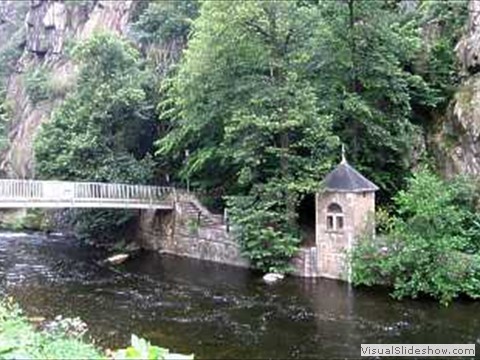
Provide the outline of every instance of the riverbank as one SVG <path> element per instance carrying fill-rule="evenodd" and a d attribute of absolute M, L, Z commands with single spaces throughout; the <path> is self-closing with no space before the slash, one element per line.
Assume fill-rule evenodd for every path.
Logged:
<path fill-rule="evenodd" d="M 172 354 L 167 349 L 152 345 L 146 340 L 133 335 L 130 346 L 126 348 L 113 351 L 109 349 L 104 350 L 97 347 L 86 337 L 87 325 L 78 318 L 63 318 L 59 316 L 51 321 L 41 318 L 27 318 L 11 297 L 0 300 L 0 359 L 134 359 L 139 358 L 157 360 L 193 360 L 193 355 Z"/>

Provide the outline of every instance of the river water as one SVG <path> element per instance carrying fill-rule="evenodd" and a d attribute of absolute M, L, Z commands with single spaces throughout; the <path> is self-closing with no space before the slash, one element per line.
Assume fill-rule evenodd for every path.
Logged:
<path fill-rule="evenodd" d="M 167 347 L 177 352 L 195 353 L 197 359 L 214 358 L 248 359 L 265 358 L 331 358 L 360 357 L 360 343 L 480 343 L 480 302 L 460 301 L 445 309 L 430 300 L 396 302 L 382 289 L 354 289 L 343 283 L 327 280 L 307 280 L 288 278 L 279 284 L 267 285 L 257 276 L 248 271 L 221 265 L 144 252 L 119 267 L 105 267 L 100 261 L 107 255 L 96 249 L 81 245 L 77 240 L 58 235 L 50 235 L 1 232 L 0 237 L 0 275 L 2 291 L 14 297 L 30 316 L 41 316 L 50 319 L 59 314 L 70 317 L 79 316 L 88 324 L 91 336 L 103 347 L 117 347 L 127 344 L 132 333 L 148 338 L 152 343 Z"/>

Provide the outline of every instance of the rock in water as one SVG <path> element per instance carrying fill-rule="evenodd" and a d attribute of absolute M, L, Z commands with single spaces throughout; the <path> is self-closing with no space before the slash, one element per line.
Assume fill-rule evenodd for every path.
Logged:
<path fill-rule="evenodd" d="M 125 251 L 132 252 L 140 250 L 140 246 L 135 242 L 131 242 L 125 246 Z"/>
<path fill-rule="evenodd" d="M 283 279 L 284 277 L 284 275 L 283 274 L 275 273 L 268 273 L 263 276 L 263 280 L 268 283 L 271 283 L 276 282 Z"/>
<path fill-rule="evenodd" d="M 121 264 L 129 258 L 129 254 L 116 254 L 118 255 L 114 255 L 106 259 L 105 260 L 106 263 L 109 263 L 115 265 Z"/>

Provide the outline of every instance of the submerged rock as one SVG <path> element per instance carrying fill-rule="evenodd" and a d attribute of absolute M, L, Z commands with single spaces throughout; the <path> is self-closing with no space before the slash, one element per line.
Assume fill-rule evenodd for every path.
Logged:
<path fill-rule="evenodd" d="M 138 243 L 135 242 L 131 242 L 125 246 L 125 251 L 131 252 L 135 252 L 141 250 L 141 249 Z"/>
<path fill-rule="evenodd" d="M 105 262 L 108 263 L 115 265 L 121 264 L 122 263 L 127 260 L 130 256 L 129 254 L 118 254 L 107 258 L 106 260 L 105 258 Z"/>
<path fill-rule="evenodd" d="M 284 279 L 284 275 L 279 273 L 268 273 L 263 276 L 263 280 L 268 283 L 271 283 L 279 281 Z"/>

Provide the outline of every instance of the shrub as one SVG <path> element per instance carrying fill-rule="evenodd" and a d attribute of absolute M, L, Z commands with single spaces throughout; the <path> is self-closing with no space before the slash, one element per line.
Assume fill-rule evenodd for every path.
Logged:
<path fill-rule="evenodd" d="M 26 91 L 30 100 L 34 105 L 42 101 L 49 99 L 51 92 L 49 82 L 49 77 L 50 75 L 47 70 L 43 67 L 36 67 L 29 70 L 25 73 L 23 78 Z"/>
<path fill-rule="evenodd" d="M 93 345 L 83 342 L 80 337 L 68 337 L 62 333 L 50 333 L 46 331 L 37 331 L 27 320 L 18 306 L 10 299 L 0 302 L 0 358 L 7 359 L 76 359 L 81 358 L 98 359 L 102 358 L 101 354 Z"/>
<path fill-rule="evenodd" d="M 273 272 L 286 273 L 292 270 L 289 261 L 297 252 L 300 241 L 297 235 L 295 236 L 294 231 L 289 225 L 285 215 L 285 211 L 282 212 L 275 208 L 277 204 L 273 201 L 269 201 L 260 202 L 249 196 L 237 196 L 233 197 L 229 197 L 227 201 L 232 221 L 234 225 L 232 229 L 242 248 L 242 254 L 249 259 L 253 267 L 265 272 Z"/>
<path fill-rule="evenodd" d="M 131 339 L 131 345 L 125 349 L 121 349 L 117 351 L 113 354 L 113 359 L 133 359 L 164 360 L 193 360 L 194 358 L 193 354 L 189 355 L 184 355 L 180 354 L 170 353 L 168 349 L 152 345 L 146 340 L 138 337 L 132 334 Z"/>
<path fill-rule="evenodd" d="M 181 360 L 193 360 L 194 356 L 170 353 L 168 349 L 152 345 L 146 340 L 132 334 L 131 346 L 113 352 L 107 351 L 105 355 L 91 344 L 84 341 L 83 337 L 86 331 L 86 324 L 77 318 L 71 319 L 59 316 L 45 326 L 43 330 L 37 329 L 29 323 L 19 307 L 10 299 L 3 299 L 0 303 L 0 359 L 104 359 L 108 358 L 119 359 L 137 359 L 166 360 L 170 359 Z"/>
<path fill-rule="evenodd" d="M 53 225 L 50 218 L 44 209 L 27 209 L 26 213 L 22 214 L 17 213 L 13 213 L 12 216 L 6 216 L 2 219 L 1 228 L 9 230 L 17 231 L 24 230 L 47 231 L 52 229 Z"/>
<path fill-rule="evenodd" d="M 416 298 L 420 295 L 428 295 L 438 299 L 445 305 L 461 294 L 466 294 L 472 297 L 480 297 L 480 263 L 478 254 L 468 254 L 464 251 L 471 248 L 472 239 L 465 230 L 470 227 L 469 221 L 471 214 L 470 210 L 459 203 L 459 188 L 456 182 L 448 183 L 444 182 L 428 170 L 422 170 L 409 179 L 407 191 L 400 191 L 394 200 L 398 213 L 389 219 L 390 224 L 386 234 L 372 238 L 363 238 L 352 252 L 353 282 L 358 285 L 386 284 L 393 287 L 392 295 L 397 298 L 410 297 Z"/>

